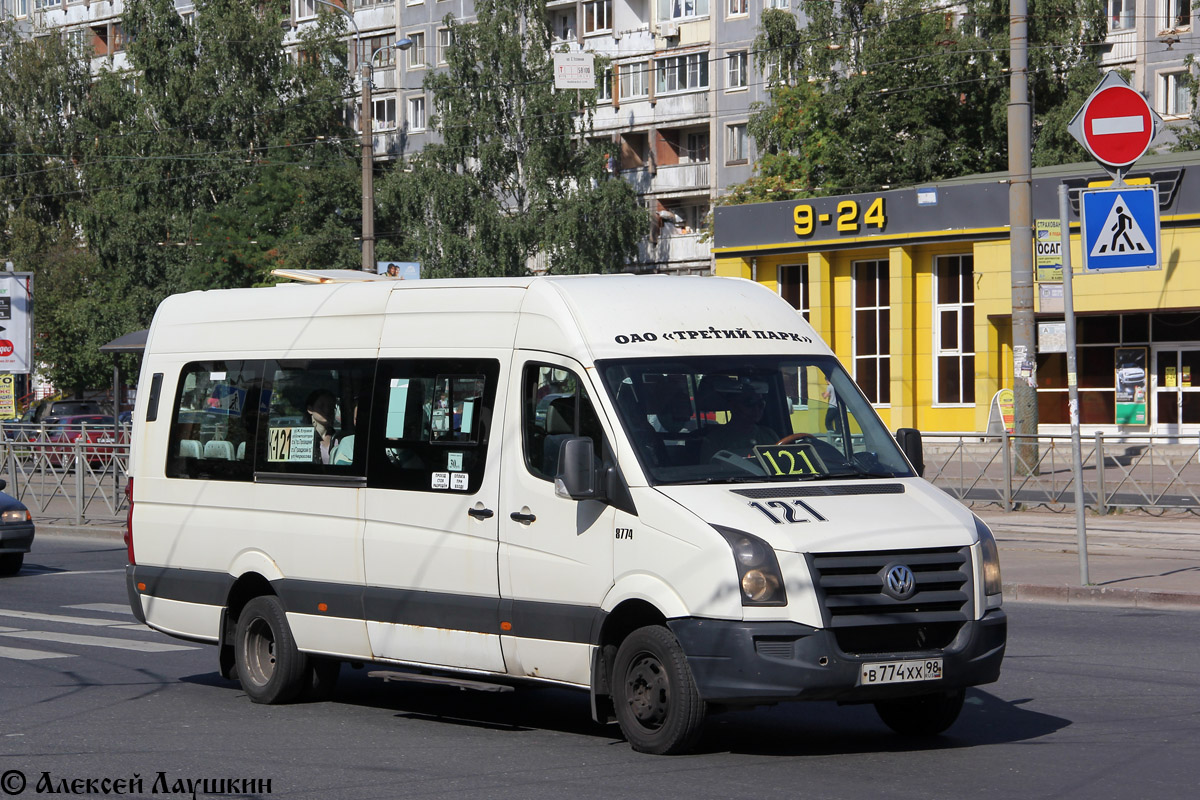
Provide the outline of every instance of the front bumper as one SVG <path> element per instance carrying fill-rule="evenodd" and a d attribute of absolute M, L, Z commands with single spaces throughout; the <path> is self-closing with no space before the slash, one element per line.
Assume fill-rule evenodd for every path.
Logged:
<path fill-rule="evenodd" d="M 917 652 L 853 655 L 840 651 L 832 631 L 789 622 L 749 622 L 688 618 L 669 620 L 668 624 L 683 648 L 701 697 L 709 702 L 733 705 L 770 703 L 793 700 L 835 700 L 843 702 L 865 702 L 983 684 L 997 680 L 1006 644 L 1007 618 L 1003 610 L 995 609 L 976 621 L 967 621 L 947 648 Z M 943 660 L 942 680 L 863 687 L 858 685 L 862 663 L 919 659 L 940 656 Z"/>
<path fill-rule="evenodd" d="M 33 522 L 22 522 L 20 523 L 11 523 L 0 525 L 0 553 L 25 553 L 30 552 L 35 533 L 35 528 Z"/>

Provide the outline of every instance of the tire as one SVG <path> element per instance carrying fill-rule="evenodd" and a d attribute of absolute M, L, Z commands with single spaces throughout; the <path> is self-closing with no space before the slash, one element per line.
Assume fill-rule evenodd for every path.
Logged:
<path fill-rule="evenodd" d="M 10 576 L 18 574 L 23 566 L 24 553 L 6 553 L 0 555 L 0 576 Z"/>
<path fill-rule="evenodd" d="M 294 700 L 306 686 L 308 675 L 308 658 L 298 651 L 281 602 L 273 595 L 263 595 L 253 599 L 245 606 L 238 618 L 234 643 L 237 674 L 243 689 L 252 702 L 266 704 L 282 704 Z"/>
<path fill-rule="evenodd" d="M 957 720 L 964 702 L 965 688 L 944 692 L 876 702 L 875 708 L 882 721 L 896 733 L 908 736 L 935 736 L 944 732 Z"/>
<path fill-rule="evenodd" d="M 612 681 L 613 704 L 620 728 L 634 750 L 652 754 L 676 754 L 688 751 L 700 736 L 707 708 L 697 689 L 685 656 L 677 640 L 666 627 L 649 626 L 635 630 L 621 643 L 615 658 Z"/>
<path fill-rule="evenodd" d="M 311 702 L 324 702 L 331 699 L 336 688 L 340 674 L 341 662 L 333 659 L 309 657 L 308 672 L 305 688 L 301 696 L 301 700 Z"/>

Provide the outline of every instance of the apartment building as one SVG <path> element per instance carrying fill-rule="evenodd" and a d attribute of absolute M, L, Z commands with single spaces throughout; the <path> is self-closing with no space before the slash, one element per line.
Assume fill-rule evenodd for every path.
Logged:
<path fill-rule="evenodd" d="M 610 72 L 600 77 L 601 97 L 594 116 L 595 132 L 610 147 L 609 169 L 635 186 L 652 221 L 650 234 L 640 247 L 636 270 L 680 273 L 709 273 L 712 262 L 711 250 L 701 233 L 716 197 L 750 177 L 757 153 L 746 127 L 754 104 L 766 100 L 765 86 L 752 49 L 764 9 L 794 7 L 794 0 L 547 0 L 547 11 L 556 49 L 591 52 L 610 61 Z M 385 161 L 418 151 L 435 136 L 428 126 L 434 100 L 421 89 L 426 74 L 444 64 L 451 37 L 445 17 L 471 22 L 475 17 L 474 0 L 289 0 L 280 23 L 288 28 L 284 46 L 298 47 L 301 30 L 315 22 L 321 9 L 334 6 L 348 17 L 354 44 L 350 58 L 356 76 L 362 59 L 372 59 L 372 115 L 376 157 Z M 1200 50 L 1193 35 L 1190 0 L 1105 0 L 1110 29 L 1104 47 L 1103 64 L 1132 70 L 1132 83 L 1168 121 L 1186 119 L 1192 103 L 1184 78 L 1187 56 Z M 123 66 L 122 0 L 0 0 L 0 12 L 30 29 L 60 29 L 92 54 L 95 65 Z M 194 13 L 194 0 L 176 0 L 181 16 Z M 414 43 L 404 51 L 393 46 L 406 38 Z"/>

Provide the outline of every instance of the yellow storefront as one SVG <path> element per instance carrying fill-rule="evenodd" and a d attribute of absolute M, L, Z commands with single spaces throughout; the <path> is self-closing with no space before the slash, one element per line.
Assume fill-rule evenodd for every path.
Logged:
<path fill-rule="evenodd" d="M 717 274 L 757 280 L 787 298 L 833 348 L 891 428 L 914 427 L 929 431 L 982 431 L 988 428 L 992 399 L 999 389 L 1013 387 L 1012 312 L 1007 183 L 1001 174 L 905 190 L 717 208 L 713 246 Z M 1076 193 L 1072 192 L 1072 262 L 1075 266 L 1074 296 L 1077 315 L 1081 422 L 1088 431 L 1178 433 L 1200 433 L 1200 155 L 1145 158 L 1129 177 L 1130 183 L 1154 182 L 1159 188 L 1161 270 L 1082 275 Z M 1045 326 L 1037 357 L 1039 419 L 1042 432 L 1067 430 L 1066 355 L 1051 351 L 1050 334 L 1064 315 L 1054 307 L 1055 285 L 1048 283 L 1035 287 L 1038 328 Z M 1105 184 L 1107 176 L 1089 164 L 1034 171 L 1034 218 L 1058 218 L 1057 186 L 1064 181 L 1074 190 Z M 1118 360 L 1140 357 L 1145 365 L 1144 416 L 1139 423 L 1117 423 Z"/>

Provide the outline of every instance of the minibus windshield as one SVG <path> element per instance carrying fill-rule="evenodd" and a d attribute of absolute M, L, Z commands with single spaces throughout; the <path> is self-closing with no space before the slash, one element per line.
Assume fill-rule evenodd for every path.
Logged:
<path fill-rule="evenodd" d="M 651 483 L 676 484 L 766 481 L 792 482 L 830 479 L 910 477 L 913 473 L 886 427 L 836 358 L 818 355 L 718 356 L 600 361 L 597 366 L 627 435 Z"/>

